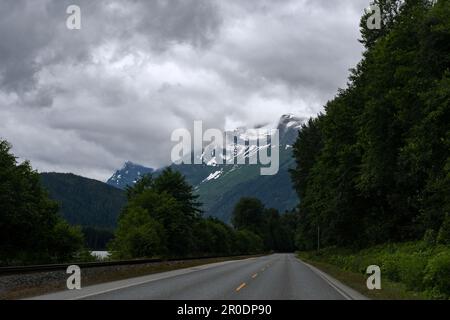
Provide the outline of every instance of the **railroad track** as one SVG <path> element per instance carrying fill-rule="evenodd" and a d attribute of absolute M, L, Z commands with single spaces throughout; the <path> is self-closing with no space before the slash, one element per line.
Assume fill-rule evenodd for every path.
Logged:
<path fill-rule="evenodd" d="M 202 260 L 224 258 L 238 258 L 244 256 L 230 256 L 226 257 L 222 256 L 211 256 L 209 257 L 195 257 L 187 258 L 165 259 L 145 259 L 133 260 L 111 261 L 103 262 L 71 263 L 59 264 L 37 265 L 22 266 L 4 267 L 0 267 L 0 276 L 4 275 L 21 274 L 33 273 L 49 271 L 54 271 L 65 270 L 72 265 L 78 265 L 81 269 L 86 268 L 91 268 L 115 266 L 148 264 L 166 262 L 188 261 L 191 260 Z"/>

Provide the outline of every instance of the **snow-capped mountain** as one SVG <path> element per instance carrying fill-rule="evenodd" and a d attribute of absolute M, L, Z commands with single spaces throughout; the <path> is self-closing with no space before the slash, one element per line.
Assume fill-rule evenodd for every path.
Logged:
<path fill-rule="evenodd" d="M 110 185 L 121 189 L 125 189 L 129 185 L 133 185 L 137 181 L 144 175 L 154 172 L 154 169 L 145 167 L 141 165 L 130 162 L 126 162 L 122 168 L 116 171 L 113 175 L 106 183 Z"/>
<path fill-rule="evenodd" d="M 203 153 L 196 157 L 205 161 L 201 161 L 209 166 L 217 166 L 221 164 L 233 163 L 237 163 L 246 158 L 250 159 L 246 162 L 252 163 L 253 159 L 257 158 L 258 153 L 263 150 L 270 148 L 272 144 L 269 137 L 274 133 L 275 129 L 279 130 L 280 147 L 289 148 L 294 144 L 298 135 L 298 131 L 306 119 L 296 117 L 293 115 L 283 115 L 279 121 L 277 128 L 262 128 L 248 129 L 245 127 L 238 128 L 233 131 L 225 132 L 224 141 L 225 145 L 222 146 L 212 143 L 204 147 Z M 208 159 L 205 159 L 208 154 Z"/>
<path fill-rule="evenodd" d="M 294 208 L 298 204 L 299 200 L 292 186 L 289 170 L 294 167 L 295 163 L 292 153 L 292 148 L 298 136 L 300 126 L 308 120 L 290 115 L 283 115 L 278 123 L 279 137 L 279 172 L 273 176 L 262 176 L 260 170 L 262 165 L 217 165 L 213 161 L 192 172 L 192 168 L 197 166 L 185 165 L 173 166 L 184 174 L 195 187 L 206 214 L 217 217 L 226 222 L 230 220 L 233 207 L 241 197 L 256 197 L 263 201 L 265 205 L 279 210 L 283 212 Z M 251 157 L 256 156 L 259 150 L 274 147 L 269 143 L 264 143 L 257 145 L 251 142 L 249 147 L 244 142 L 264 138 L 268 130 L 262 130 L 257 133 L 249 131 L 242 127 L 233 133 L 240 133 L 236 144 L 226 144 L 227 149 L 235 149 L 235 157 L 247 156 Z M 214 149 L 214 145 L 209 145 L 206 151 Z"/>
<path fill-rule="evenodd" d="M 294 208 L 298 203 L 298 198 L 292 187 L 289 171 L 295 164 L 292 154 L 292 147 L 297 138 L 300 127 L 308 119 L 296 117 L 292 115 L 283 115 L 276 126 L 279 131 L 279 161 L 280 165 L 279 172 L 273 176 L 264 176 L 260 174 L 261 165 L 249 165 L 237 164 L 237 159 L 244 157 L 251 158 L 256 156 L 260 150 L 273 147 L 266 135 L 275 128 L 267 128 L 256 130 L 248 130 L 242 127 L 230 132 L 226 132 L 226 136 L 236 136 L 236 139 L 228 139 L 228 143 L 219 147 L 213 143 L 206 146 L 202 154 L 198 156 L 206 160 L 205 156 L 209 153 L 210 157 L 200 165 L 182 164 L 170 166 L 185 175 L 188 182 L 194 186 L 196 193 L 200 196 L 199 200 L 203 203 L 204 214 L 214 216 L 228 222 L 235 203 L 242 197 L 256 197 L 262 200 L 267 207 L 272 207 L 282 212 Z M 133 184 L 144 174 L 153 172 L 157 175 L 159 170 L 154 170 L 130 163 L 127 163 L 122 169 L 117 171 L 107 183 L 120 188 Z M 231 157 L 236 160 L 234 164 L 221 164 L 223 159 L 227 161 Z"/>

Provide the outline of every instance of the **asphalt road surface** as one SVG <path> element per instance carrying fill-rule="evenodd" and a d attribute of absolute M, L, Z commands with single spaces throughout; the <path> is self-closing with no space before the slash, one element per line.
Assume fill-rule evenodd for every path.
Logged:
<path fill-rule="evenodd" d="M 87 287 L 80 290 L 65 291 L 34 298 L 49 300 L 55 299 L 59 300 L 63 299 L 130 300 L 156 300 L 160 299 L 169 300 L 336 300 L 365 299 L 361 295 L 327 275 L 297 259 L 294 254 L 274 254 L 267 256 L 235 261 L 229 261 L 162 273 L 136 278 Z"/>

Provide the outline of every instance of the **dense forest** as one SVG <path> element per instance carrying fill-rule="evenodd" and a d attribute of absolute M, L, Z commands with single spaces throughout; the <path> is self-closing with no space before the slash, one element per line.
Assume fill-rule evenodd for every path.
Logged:
<path fill-rule="evenodd" d="M 42 185 L 49 193 L 50 198 L 58 203 L 61 216 L 71 225 L 80 226 L 85 239 L 85 243 L 88 248 L 95 250 L 105 250 L 108 242 L 112 239 L 114 231 L 117 226 L 118 217 L 127 200 L 124 191 L 108 185 L 102 182 L 70 174 L 56 173 L 41 173 L 40 177 Z"/>
<path fill-rule="evenodd" d="M 73 259 L 83 250 L 83 236 L 79 228 L 70 226 L 58 213 L 58 205 L 50 199 L 41 185 L 38 172 L 33 171 L 28 162 L 18 164 L 16 159 L 10 151 L 11 147 L 7 142 L 0 140 L 0 202 L 1 206 L 0 219 L 0 265 L 32 263 L 44 263 L 68 261 Z"/>
<path fill-rule="evenodd" d="M 77 176 L 73 174 L 49 173 L 41 173 L 40 177 L 42 184 L 49 192 L 50 197 L 59 203 L 62 216 L 72 225 L 77 225 L 93 227 L 101 229 L 115 229 L 120 211 L 126 205 L 126 197 L 123 191 L 108 185 L 102 182 Z"/>
<path fill-rule="evenodd" d="M 148 257 L 188 257 L 248 254 L 267 252 L 272 250 L 285 251 L 292 251 L 296 219 L 294 214 L 286 214 L 281 216 L 277 210 L 265 208 L 259 200 L 250 198 L 243 198 L 236 206 L 233 212 L 233 227 L 217 219 L 203 216 L 200 209 L 201 205 L 194 194 L 193 189 L 186 181 L 182 174 L 167 167 L 159 176 L 146 175 L 133 186 L 127 188 L 128 204 L 121 214 L 114 239 L 109 246 L 114 258 L 126 259 Z"/>
<path fill-rule="evenodd" d="M 450 125 L 450 6 L 448 1 L 428 1 L 422 0 L 400 1 L 376 0 L 382 11 L 382 29 L 370 30 L 367 26 L 368 13 L 361 20 L 362 39 L 365 49 L 362 61 L 351 72 L 347 89 L 341 90 L 333 100 L 328 102 L 324 112 L 303 126 L 294 150 L 297 166 L 292 172 L 293 182 L 301 200 L 299 207 L 300 222 L 297 234 L 297 245 L 302 249 L 312 249 L 316 247 L 318 230 L 322 246 L 347 246 L 360 248 L 382 243 L 422 239 L 425 235 L 441 243 L 449 244 L 450 238 Z"/>

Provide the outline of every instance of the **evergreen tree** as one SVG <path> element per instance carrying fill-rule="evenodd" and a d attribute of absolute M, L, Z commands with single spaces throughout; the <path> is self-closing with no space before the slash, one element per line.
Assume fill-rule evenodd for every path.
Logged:
<path fill-rule="evenodd" d="M 256 234 L 262 234 L 264 226 L 264 206 L 260 200 L 252 198 L 242 198 L 236 205 L 233 211 L 232 219 L 232 223 L 234 227 L 238 230 L 246 230 L 251 231 Z"/>
<path fill-rule="evenodd" d="M 32 170 L 29 162 L 18 164 L 15 157 L 10 151 L 11 147 L 8 142 L 1 140 L 0 145 L 0 264 L 35 263 L 45 263 L 71 260 L 79 250 L 83 247 L 83 238 L 81 232 L 78 228 L 72 228 L 59 216 L 57 204 L 50 200 L 41 185 L 38 173 Z"/>
<path fill-rule="evenodd" d="M 292 173 L 292 180 L 301 200 L 299 207 L 299 225 L 296 240 L 298 246 L 308 249 L 314 248 L 319 227 L 322 245 L 365 246 L 390 241 L 402 241 L 423 238 L 426 230 L 438 232 L 450 207 L 450 160 L 449 156 L 450 144 L 449 114 L 450 88 L 449 76 L 450 68 L 450 7 L 447 1 L 410 0 L 406 1 L 375 0 L 382 10 L 382 30 L 372 30 L 366 26 L 369 14 L 364 15 L 361 21 L 362 42 L 366 47 L 362 60 L 351 73 L 347 89 L 339 91 L 337 96 L 325 106 L 325 113 L 302 127 L 294 152 L 297 166 Z"/>
<path fill-rule="evenodd" d="M 174 171 L 169 168 L 163 171 L 158 177 L 154 178 L 150 175 L 144 177 L 133 186 L 127 189 L 128 204 L 119 218 L 119 227 L 116 233 L 116 237 L 111 246 L 111 250 L 116 252 L 116 256 L 128 256 L 137 257 L 145 253 L 146 257 L 153 255 L 158 256 L 164 252 L 167 256 L 180 257 L 186 257 L 192 255 L 195 249 L 194 226 L 200 219 L 199 208 L 200 204 L 196 202 L 197 197 L 193 193 L 193 189 L 179 172 Z M 136 239 L 143 237 L 145 232 L 150 233 L 146 239 L 151 245 L 139 248 Z M 146 216 L 148 216 L 144 227 L 138 222 Z M 127 234 L 136 235 L 131 240 Z"/>

